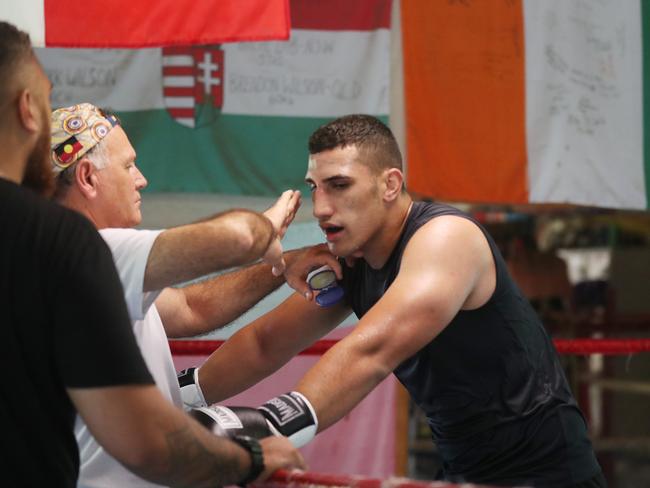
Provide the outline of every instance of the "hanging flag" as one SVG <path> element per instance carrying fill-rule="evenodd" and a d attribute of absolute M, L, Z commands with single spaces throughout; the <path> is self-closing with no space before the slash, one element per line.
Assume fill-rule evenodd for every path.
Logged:
<path fill-rule="evenodd" d="M 0 4 L 0 19 L 8 21 L 28 32 L 35 46 L 70 47 L 142 47 L 288 39 L 289 33 L 289 11 L 288 0 L 113 0 L 101 2 L 96 1 L 60 0 L 3 0 Z"/>
<path fill-rule="evenodd" d="M 308 189 L 303 181 L 306 170 L 308 137 L 317 127 L 338 116 L 351 113 L 369 113 L 387 120 L 389 106 L 390 0 L 368 0 L 363 2 L 294 0 L 291 4 L 291 40 L 283 42 L 236 43 L 163 49 L 111 50 L 42 49 L 36 52 L 53 84 L 52 105 L 56 107 L 87 101 L 117 112 L 138 154 L 138 164 L 147 178 L 152 191 L 187 192 L 209 192 L 272 196 L 288 188 Z"/>
<path fill-rule="evenodd" d="M 167 110 L 176 122 L 194 128 L 196 115 L 195 108 L 197 104 L 211 103 L 215 108 L 221 108 L 223 103 L 223 85 L 224 63 L 223 51 L 218 46 L 208 47 L 170 47 L 162 49 L 162 80 L 164 103 Z"/>
<path fill-rule="evenodd" d="M 410 0 L 401 3 L 404 61 L 409 189 L 425 196 L 450 201 L 497 203 L 569 203 L 618 208 L 648 209 L 650 189 L 648 148 L 650 93 L 648 62 L 650 26 L 646 2 L 607 0 L 595 3 L 559 0 L 506 0 L 486 2 Z"/>

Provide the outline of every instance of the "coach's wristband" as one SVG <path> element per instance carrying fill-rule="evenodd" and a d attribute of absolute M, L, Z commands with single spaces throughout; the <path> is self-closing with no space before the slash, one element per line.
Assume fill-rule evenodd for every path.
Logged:
<path fill-rule="evenodd" d="M 250 456 L 251 460 L 251 465 L 249 473 L 243 480 L 238 483 L 238 486 L 244 487 L 258 478 L 265 468 L 262 448 L 258 440 L 248 436 L 235 436 L 231 439 L 245 449 L 246 449 Z"/>

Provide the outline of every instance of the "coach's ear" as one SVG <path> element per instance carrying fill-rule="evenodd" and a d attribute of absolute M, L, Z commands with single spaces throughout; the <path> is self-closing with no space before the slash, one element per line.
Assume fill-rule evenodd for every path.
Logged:
<path fill-rule="evenodd" d="M 96 197 L 97 193 L 97 174 L 96 176 L 97 169 L 91 161 L 84 156 L 76 165 L 74 177 L 75 184 L 84 197 L 88 199 L 92 199 Z"/>
<path fill-rule="evenodd" d="M 397 168 L 389 168 L 384 171 L 383 178 L 384 176 L 385 189 L 383 197 L 385 201 L 389 202 L 394 200 L 401 194 L 404 179 L 402 171 Z"/>

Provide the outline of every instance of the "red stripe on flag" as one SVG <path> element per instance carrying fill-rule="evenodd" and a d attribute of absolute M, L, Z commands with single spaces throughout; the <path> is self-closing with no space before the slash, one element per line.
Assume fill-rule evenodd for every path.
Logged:
<path fill-rule="evenodd" d="M 345 30 L 354 30 L 367 31 L 382 28 L 390 28 L 391 8 L 391 0 L 364 0 L 360 1 L 340 0 L 291 0 L 291 29 L 306 29 L 340 31 Z"/>
<path fill-rule="evenodd" d="M 113 0 L 101 2 L 81 2 L 77 0 L 44 0 L 46 46 L 71 47 L 141 47 L 202 44 L 243 41 L 288 40 L 290 26 L 287 0 L 203 0 L 199 2 L 188 0 Z"/>
<path fill-rule="evenodd" d="M 163 66 L 163 76 L 194 76 L 196 73 L 194 66 Z"/>
<path fill-rule="evenodd" d="M 168 112 L 175 118 L 194 118 L 194 108 L 167 108 Z"/>
<path fill-rule="evenodd" d="M 168 46 L 163 48 L 162 53 L 163 51 L 163 56 L 178 55 L 183 55 L 192 56 L 192 48 L 185 46 Z"/>
<path fill-rule="evenodd" d="M 163 93 L 165 97 L 187 97 L 185 96 L 193 97 L 195 92 L 195 87 L 167 87 L 163 86 Z"/>

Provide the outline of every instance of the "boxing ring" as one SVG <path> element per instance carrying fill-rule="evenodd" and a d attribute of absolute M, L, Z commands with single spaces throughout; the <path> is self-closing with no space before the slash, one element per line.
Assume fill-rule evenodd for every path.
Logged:
<path fill-rule="evenodd" d="M 580 377 L 580 383 L 574 392 L 581 406 L 586 402 L 587 408 L 583 405 L 583 410 L 597 431 L 603 429 L 602 412 L 604 402 L 602 398 L 605 391 L 620 391 L 645 394 L 650 394 L 650 383 L 646 383 L 618 380 L 607 380 L 602 377 L 602 368 L 593 368 L 591 363 L 602 364 L 604 357 L 620 357 L 629 359 L 636 354 L 650 352 L 650 339 L 642 338 L 576 338 L 572 339 L 556 338 L 553 342 L 558 353 L 564 357 L 584 358 L 589 368 L 589 374 Z M 275 473 L 271 479 L 257 486 L 276 488 L 292 486 L 334 487 L 332 486 L 367 488 L 393 487 L 398 488 L 462 488 L 478 487 L 478 485 L 439 482 L 419 481 L 388 475 L 384 477 L 345 474 L 335 469 L 328 473 L 320 472 L 290 473 L 282 471 Z M 169 340 L 170 348 L 175 358 L 192 357 L 206 357 L 225 342 L 221 340 Z M 298 356 L 317 358 L 337 343 L 339 339 L 323 339 L 302 351 Z M 334 426 L 318 435 L 316 439 L 327 434 Z M 398 445 L 406 452 L 407 444 Z M 398 429 L 407 427 L 399 424 Z M 404 469 L 395 469 L 398 473 Z"/>
<path fill-rule="evenodd" d="M 641 338 L 635 339 L 613 339 L 582 338 L 578 339 L 553 339 L 556 350 L 560 354 L 567 355 L 571 354 L 576 355 L 602 354 L 607 355 L 625 355 L 646 352 L 650 352 L 650 339 Z M 207 356 L 223 344 L 224 340 L 170 340 L 169 343 L 172 354 L 178 356 L 196 355 Z M 338 340 L 328 339 L 318 341 L 298 354 L 302 355 L 321 355 L 338 342 Z"/>
<path fill-rule="evenodd" d="M 286 471 L 280 470 L 273 475 L 270 479 L 263 483 L 257 483 L 252 485 L 261 488 L 335 487 L 368 488 L 482 488 L 490 488 L 485 485 L 477 485 L 464 483 L 459 484 L 436 481 L 426 482 L 413 480 L 405 478 L 393 477 L 385 479 L 381 479 L 357 476 L 325 474 L 308 472 L 300 473 L 291 473 Z"/>

